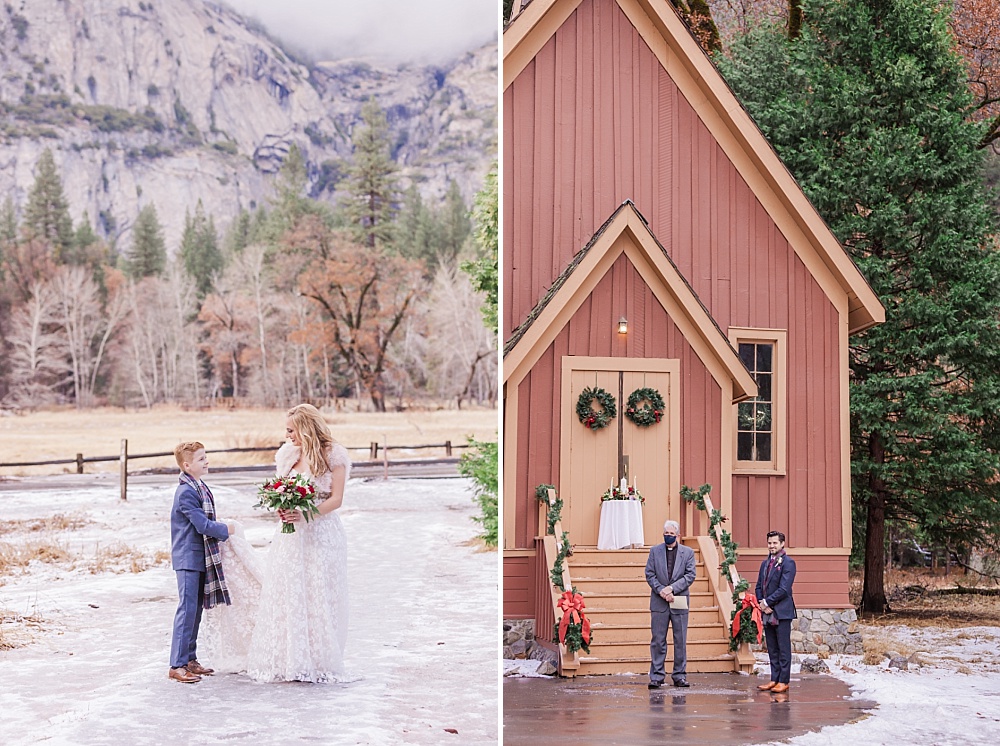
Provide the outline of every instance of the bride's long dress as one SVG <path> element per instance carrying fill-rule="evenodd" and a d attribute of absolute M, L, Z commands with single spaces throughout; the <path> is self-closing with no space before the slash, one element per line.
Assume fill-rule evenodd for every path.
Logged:
<path fill-rule="evenodd" d="M 295 533 L 283 534 L 277 529 L 265 558 L 246 541 L 241 531 L 220 543 L 224 571 L 233 605 L 218 607 L 205 611 L 204 645 L 207 661 L 219 671 L 244 672 L 258 682 L 291 681 L 328 682 L 346 680 L 343 660 L 348 618 L 346 536 L 340 517 L 334 512 L 295 523 Z M 275 455 L 277 474 L 290 475 L 301 449 L 286 442 Z M 345 448 L 335 444 L 329 456 L 330 467 L 345 466 L 349 478 L 350 460 Z M 319 493 L 330 493 L 333 478 L 331 472 L 315 477 L 306 472 Z"/>

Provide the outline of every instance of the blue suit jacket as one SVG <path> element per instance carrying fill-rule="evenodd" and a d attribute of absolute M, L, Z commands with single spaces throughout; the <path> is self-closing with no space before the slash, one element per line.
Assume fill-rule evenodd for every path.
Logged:
<path fill-rule="evenodd" d="M 755 594 L 760 602 L 765 602 L 773 610 L 779 620 L 794 620 L 797 616 L 792 593 L 792 587 L 796 572 L 796 565 L 794 560 L 785 553 L 780 564 L 775 566 L 767 578 L 766 589 L 764 585 L 765 576 L 770 556 L 761 563 L 756 585 Z"/>
<path fill-rule="evenodd" d="M 675 596 L 681 595 L 689 597 L 689 589 L 696 576 L 695 552 L 690 548 L 681 544 L 678 538 L 675 561 L 672 576 L 668 576 L 667 565 L 666 545 L 662 543 L 651 548 L 645 570 L 646 579 L 651 588 L 650 611 L 669 611 L 669 605 L 658 593 L 669 584 Z"/>
<path fill-rule="evenodd" d="M 224 541 L 229 538 L 228 526 L 223 522 L 209 520 L 202 507 L 201 501 L 196 490 L 188 484 L 182 483 L 176 489 L 171 513 L 172 565 L 173 570 L 189 570 L 206 571 L 203 534 Z"/>

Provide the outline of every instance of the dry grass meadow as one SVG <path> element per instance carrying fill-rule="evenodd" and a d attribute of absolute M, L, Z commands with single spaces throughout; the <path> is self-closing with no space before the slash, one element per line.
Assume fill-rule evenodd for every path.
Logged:
<path fill-rule="evenodd" d="M 894 569 L 887 571 L 885 579 L 887 597 L 891 611 L 881 615 L 864 617 L 864 623 L 874 627 L 903 624 L 912 627 L 940 627 L 958 629 L 968 626 L 1000 626 L 1000 596 L 997 582 L 954 568 L 946 576 L 943 569 L 915 568 L 911 569 Z M 861 571 L 851 572 L 851 601 L 856 605 L 860 604 L 863 581 Z"/>
<path fill-rule="evenodd" d="M 285 409 L 224 409 L 190 410 L 165 404 L 148 410 L 125 410 L 118 408 L 83 410 L 64 408 L 14 414 L 0 412 L 0 463 L 71 459 L 79 452 L 85 457 L 119 455 L 122 439 L 127 439 L 129 454 L 168 452 L 179 442 L 192 439 L 203 442 L 209 451 L 245 447 L 277 448 L 284 440 Z M 369 443 L 387 441 L 390 447 L 442 444 L 449 439 L 454 445 L 465 444 L 469 435 L 481 440 L 496 440 L 498 421 L 497 409 L 475 408 L 462 410 L 434 410 L 381 413 L 369 412 L 324 412 L 335 438 L 351 450 L 353 458 L 365 458 Z M 244 454 L 214 454 L 209 457 L 214 466 L 265 464 L 271 460 L 272 452 Z M 0 467 L 0 477 L 69 473 L 75 473 L 75 464 L 32 467 Z M 130 470 L 174 466 L 172 457 L 131 461 Z M 443 449 L 390 452 L 392 458 L 418 458 L 444 455 Z M 117 462 L 85 464 L 85 473 L 117 471 Z"/>

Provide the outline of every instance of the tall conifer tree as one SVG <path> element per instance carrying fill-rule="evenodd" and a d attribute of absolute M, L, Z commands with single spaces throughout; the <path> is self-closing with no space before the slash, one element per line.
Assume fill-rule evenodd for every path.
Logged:
<path fill-rule="evenodd" d="M 784 27 L 760 31 L 734 45 L 732 61 L 721 61 L 726 77 L 886 306 L 887 322 L 852 338 L 851 361 L 852 492 L 865 549 L 864 611 L 880 612 L 885 608 L 884 569 L 886 519 L 898 519 L 918 527 L 930 541 L 971 542 L 993 541 L 1000 526 L 1000 351 L 1000 256 L 991 243 L 994 228 L 983 184 L 982 126 L 968 122 L 971 102 L 966 71 L 949 35 L 947 17 L 935 0 L 822 0 L 807 7 L 799 38 L 788 40 Z"/>
<path fill-rule="evenodd" d="M 473 217 L 475 228 L 474 237 L 479 256 L 476 261 L 464 263 L 461 268 L 471 276 L 475 289 L 485 294 L 485 301 L 481 309 L 485 326 L 498 334 L 498 296 L 499 292 L 498 273 L 499 210 L 498 203 L 498 168 L 495 162 L 484 183 L 483 189 L 478 192 L 474 200 Z"/>
<path fill-rule="evenodd" d="M 18 237 L 18 224 L 16 212 L 12 198 L 8 194 L 0 211 L 0 284 L 2 284 L 5 274 L 6 257 L 11 252 Z"/>
<path fill-rule="evenodd" d="M 64 194 L 62 182 L 57 170 L 51 150 L 46 148 L 39 158 L 35 171 L 35 181 L 29 195 L 22 227 L 29 236 L 47 241 L 52 247 L 57 260 L 63 262 L 69 261 L 73 248 L 73 226 Z"/>
<path fill-rule="evenodd" d="M 388 126 L 384 112 L 372 97 L 362 108 L 362 123 L 356 126 L 352 139 L 354 149 L 353 160 L 346 179 L 347 198 L 344 203 L 344 211 L 348 220 L 350 232 L 355 241 L 371 248 L 384 247 L 392 242 L 394 220 L 398 210 L 399 194 L 396 174 L 397 167 L 391 156 Z"/>
<path fill-rule="evenodd" d="M 136 279 L 144 277 L 162 274 L 166 266 L 166 250 L 161 226 L 154 205 L 150 203 L 143 207 L 140 212 L 133 229 L 133 246 L 126 263 L 126 270 L 129 276 Z"/>
<path fill-rule="evenodd" d="M 180 249 L 180 258 L 188 274 L 196 284 L 200 298 L 204 298 L 213 286 L 214 278 L 223 268 L 224 260 L 218 245 L 219 241 L 212 217 L 206 217 L 202 201 L 199 198 L 193 218 L 186 214 Z"/>

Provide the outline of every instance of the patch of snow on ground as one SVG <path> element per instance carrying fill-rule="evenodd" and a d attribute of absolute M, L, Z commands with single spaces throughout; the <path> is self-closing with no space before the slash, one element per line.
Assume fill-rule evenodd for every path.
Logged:
<path fill-rule="evenodd" d="M 535 677 L 546 678 L 553 678 L 537 672 L 543 661 L 531 659 L 504 659 L 503 664 L 503 673 L 504 677 L 518 677 L 531 678 Z"/>
<path fill-rule="evenodd" d="M 465 479 L 350 481 L 341 515 L 348 535 L 351 609 L 346 665 L 361 680 L 347 684 L 256 684 L 239 675 L 209 677 L 193 686 L 167 680 L 171 627 L 176 604 L 175 575 L 166 563 L 138 573 L 89 572 L 88 562 L 101 548 L 123 543 L 149 557 L 169 548 L 169 514 L 175 482 L 165 477 L 162 483 L 130 487 L 128 502 L 119 501 L 116 482 L 68 490 L 0 491 L 0 518 L 8 521 L 71 513 L 85 516 L 89 524 L 47 537 L 78 556 L 76 563 L 35 563 L 0 586 L 0 608 L 42 617 L 44 632 L 34 631 L 34 644 L 0 653 L 0 744 L 102 744 L 223 743 L 282 744 L 296 742 L 385 745 L 496 744 L 498 737 L 498 553 L 482 551 L 469 542 L 477 531 L 472 491 Z M 275 533 L 276 519 L 252 508 L 255 489 L 249 485 L 216 486 L 209 475 L 220 519 L 235 518 L 245 525 L 249 541 L 263 547 Z M 47 538 L 15 531 L 2 537 L 9 544 Z"/>
<path fill-rule="evenodd" d="M 888 659 L 877 665 L 865 665 L 859 656 L 836 655 L 827 660 L 831 673 L 851 686 L 854 699 L 875 700 L 879 706 L 870 716 L 855 723 L 827 728 L 783 742 L 801 746 L 840 746 L 846 743 L 856 743 L 868 746 L 923 744 L 930 746 L 959 746 L 996 743 L 1000 728 L 1000 627 L 968 627 L 961 630 L 929 627 L 913 628 L 894 624 L 888 627 L 866 627 L 865 635 L 881 635 L 910 649 L 921 662 L 905 671 L 888 668 Z"/>

